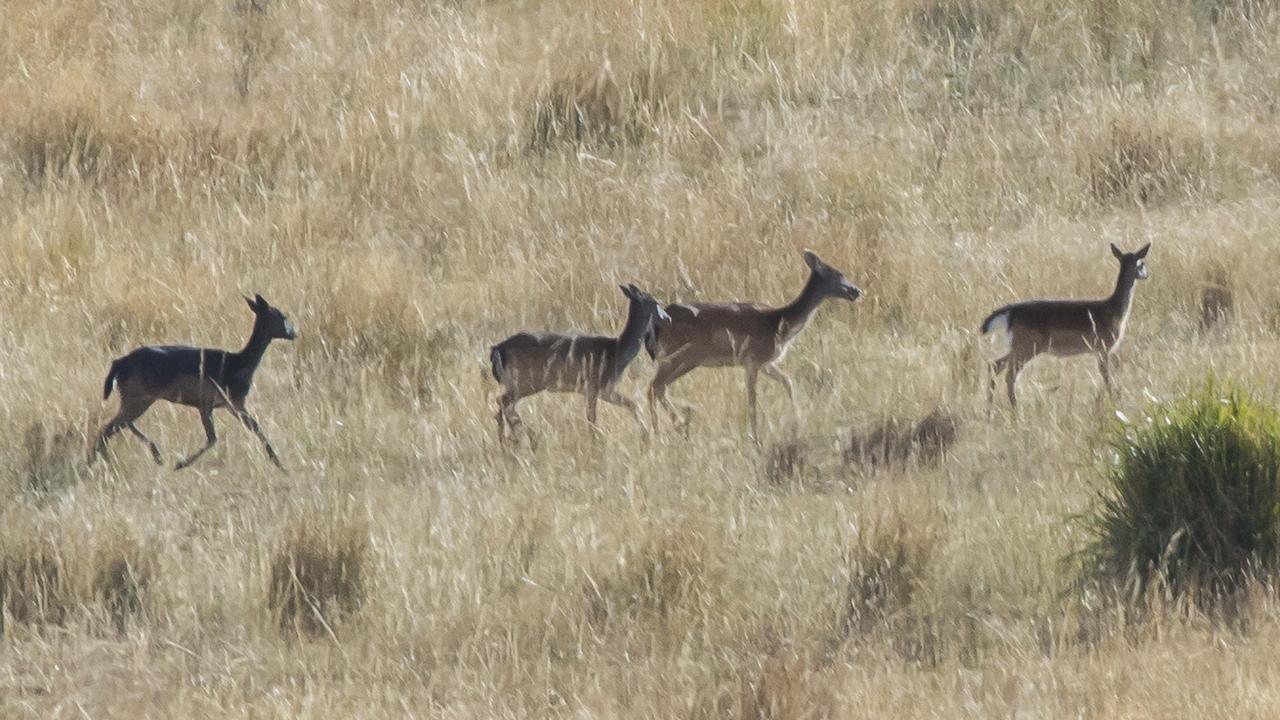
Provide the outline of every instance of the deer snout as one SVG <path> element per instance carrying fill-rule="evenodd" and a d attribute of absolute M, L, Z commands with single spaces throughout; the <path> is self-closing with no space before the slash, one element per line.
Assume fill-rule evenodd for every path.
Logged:
<path fill-rule="evenodd" d="M 295 326 L 290 322 L 286 321 L 284 328 L 284 339 L 291 340 L 295 340 L 297 337 L 297 332 Z"/>
<path fill-rule="evenodd" d="M 850 284 L 846 284 L 844 288 L 845 298 L 851 301 L 855 301 L 862 295 L 862 291 L 857 286 Z"/>

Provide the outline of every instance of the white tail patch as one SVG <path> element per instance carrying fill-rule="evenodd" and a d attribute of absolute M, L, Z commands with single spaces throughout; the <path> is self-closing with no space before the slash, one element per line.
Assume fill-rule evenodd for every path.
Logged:
<path fill-rule="evenodd" d="M 1009 330 L 1009 312 L 1005 311 L 992 317 L 983 328 L 983 333 L 998 334 L 1008 334 Z"/>
<path fill-rule="evenodd" d="M 1012 346 L 1012 335 L 1010 331 L 1010 312 L 1007 310 L 994 315 L 983 325 L 982 330 L 983 334 L 990 334 L 996 336 L 998 342 L 1003 352 L 1008 352 Z"/>

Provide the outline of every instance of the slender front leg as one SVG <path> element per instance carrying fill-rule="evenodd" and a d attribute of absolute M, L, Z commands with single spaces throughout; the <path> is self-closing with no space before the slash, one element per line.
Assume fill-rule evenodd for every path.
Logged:
<path fill-rule="evenodd" d="M 759 366 L 749 366 L 745 368 L 746 378 L 747 399 L 749 411 L 751 435 L 753 439 L 759 442 L 758 426 L 757 419 L 757 389 L 759 370 Z"/>
<path fill-rule="evenodd" d="M 597 388 L 592 388 L 587 390 L 586 396 L 587 406 L 587 419 L 592 431 L 594 435 L 601 435 L 601 430 L 597 422 L 597 409 L 599 397 L 599 392 Z"/>
<path fill-rule="evenodd" d="M 636 402 L 629 398 L 619 395 L 616 390 L 611 388 L 601 395 L 601 399 L 611 404 L 626 408 L 630 411 L 646 437 L 649 435 L 649 428 L 645 423 L 640 409 Z"/>
<path fill-rule="evenodd" d="M 245 427 L 255 434 L 262 443 L 267 454 L 272 463 L 279 469 L 283 471 L 283 466 L 277 454 L 268 440 L 257 421 L 251 416 L 247 410 L 242 407 L 234 410 L 234 411 Z"/>
<path fill-rule="evenodd" d="M 175 466 L 175 470 L 180 470 L 189 466 L 217 443 L 217 436 L 215 427 L 213 423 L 212 408 L 200 408 L 200 418 L 206 433 L 206 445 L 187 458 L 181 461 Z"/>
<path fill-rule="evenodd" d="M 789 399 L 794 405 L 794 399 L 793 384 L 789 377 L 774 365 L 770 364 L 762 368 L 766 376 L 782 384 Z"/>
<path fill-rule="evenodd" d="M 1104 351 L 1099 354 L 1098 362 L 1099 370 L 1102 376 L 1107 394 L 1114 398 L 1115 394 L 1111 376 L 1110 357 L 1109 353 Z"/>

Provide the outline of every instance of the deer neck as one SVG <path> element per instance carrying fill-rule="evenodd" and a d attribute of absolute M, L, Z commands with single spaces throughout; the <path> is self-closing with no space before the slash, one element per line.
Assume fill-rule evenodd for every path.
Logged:
<path fill-rule="evenodd" d="M 805 326 L 824 299 L 821 289 L 821 283 L 817 272 L 811 272 L 806 284 L 798 296 L 789 304 L 779 309 L 779 316 L 781 321 L 779 327 L 779 334 L 784 340 L 789 339 L 799 332 Z"/>
<path fill-rule="evenodd" d="M 644 337 L 648 329 L 650 320 L 649 316 L 643 312 L 640 303 L 633 303 L 630 308 L 627 320 L 621 333 L 618 338 L 618 347 L 617 366 L 620 370 L 630 363 L 638 354 L 642 348 Z"/>
<path fill-rule="evenodd" d="M 1132 303 L 1137 278 L 1135 273 L 1122 267 L 1118 277 L 1116 286 L 1107 303 L 1115 313 L 1117 317 L 1123 318 L 1127 315 Z"/>
<path fill-rule="evenodd" d="M 235 365 L 240 369 L 246 369 L 251 373 L 257 368 L 271 342 L 271 338 L 266 329 L 264 322 L 256 319 L 251 334 L 246 344 L 242 350 L 235 354 Z"/>

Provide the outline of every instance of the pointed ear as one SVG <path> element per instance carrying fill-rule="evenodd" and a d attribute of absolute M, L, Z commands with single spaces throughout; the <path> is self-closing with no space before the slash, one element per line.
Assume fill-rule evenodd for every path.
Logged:
<path fill-rule="evenodd" d="M 256 313 L 258 310 L 255 300 L 250 298 L 247 296 L 242 295 L 242 296 L 251 310 Z"/>
<path fill-rule="evenodd" d="M 818 271 L 824 264 L 820 258 L 811 250 L 805 249 L 803 253 L 804 260 L 811 270 Z"/>
<path fill-rule="evenodd" d="M 1123 252 L 1113 243 L 1111 243 L 1110 246 L 1111 251 L 1115 258 L 1119 259 L 1123 259 Z"/>
<path fill-rule="evenodd" d="M 1137 259 L 1142 259 L 1146 257 L 1151 246 L 1151 243 L 1147 243 L 1136 253 Z"/>
<path fill-rule="evenodd" d="M 629 299 L 633 298 L 632 293 L 628 286 L 624 285 L 619 285 L 622 293 Z"/>
<path fill-rule="evenodd" d="M 260 294 L 255 294 L 255 299 L 259 310 L 265 310 L 270 306 Z"/>

